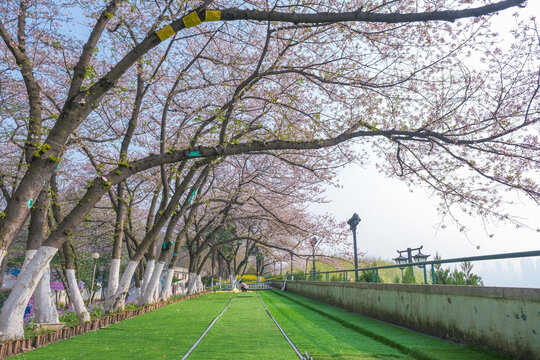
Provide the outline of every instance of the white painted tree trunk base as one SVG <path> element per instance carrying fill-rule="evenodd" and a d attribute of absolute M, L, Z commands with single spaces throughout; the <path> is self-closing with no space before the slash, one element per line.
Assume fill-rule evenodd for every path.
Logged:
<path fill-rule="evenodd" d="M 200 275 L 195 273 L 189 273 L 188 278 L 188 288 L 187 292 L 190 294 L 194 294 L 200 292 L 203 288 Z"/>
<path fill-rule="evenodd" d="M 125 298 L 129 290 L 130 283 L 137 266 L 138 262 L 134 261 L 130 261 L 127 266 L 125 270 L 119 283 L 118 288 L 115 294 L 107 299 L 104 309 L 105 313 L 109 313 L 113 311 L 119 311 L 124 309 L 125 302 Z"/>
<path fill-rule="evenodd" d="M 7 256 L 7 250 L 1 250 L 0 248 L 0 264 L 1 264 L 5 256 Z"/>
<path fill-rule="evenodd" d="M 76 278 L 75 269 L 68 269 L 66 270 L 68 281 L 68 287 L 73 306 L 76 313 L 81 322 L 90 322 L 90 315 L 87 309 L 84 304 L 82 296 L 80 292 Z"/>
<path fill-rule="evenodd" d="M 25 253 L 25 259 L 21 268 L 20 274 L 21 273 L 26 269 L 27 265 L 32 259 L 38 250 L 27 250 Z"/>
<path fill-rule="evenodd" d="M 111 259 L 108 284 L 107 299 L 115 294 L 118 287 L 120 272 L 121 259 Z"/>
<path fill-rule="evenodd" d="M 153 272 L 151 276 L 146 285 L 145 291 L 140 299 L 140 304 L 144 305 L 156 302 L 157 301 L 156 297 L 156 293 L 159 294 L 159 286 L 161 273 L 164 267 L 165 263 L 160 261 L 154 267 Z"/>
<path fill-rule="evenodd" d="M 141 284 L 141 294 L 143 295 L 145 294 L 147 285 L 153 273 L 154 268 L 155 264 L 155 261 L 156 260 L 152 259 L 147 261 L 146 268 L 142 283 Z"/>
<path fill-rule="evenodd" d="M 24 312 L 27 304 L 44 272 L 49 265 L 51 259 L 56 253 L 58 249 L 52 247 L 42 246 L 37 250 L 34 256 L 21 271 L 15 284 L 8 298 L 5 302 L 0 315 L 0 341 L 4 341 L 24 338 L 24 331 L 23 326 Z"/>
<path fill-rule="evenodd" d="M 47 323 L 59 323 L 58 315 L 54 301 L 52 299 L 52 292 L 50 288 L 50 268 L 48 265 L 42 277 L 39 281 L 37 286 L 33 294 L 34 300 L 34 320 L 36 324 Z M 21 271 L 22 272 L 27 266 L 37 252 L 37 250 L 27 250 L 25 254 L 25 259 Z"/>
<path fill-rule="evenodd" d="M 161 296 L 162 300 L 167 300 L 171 298 L 172 294 L 172 281 L 174 274 L 174 268 L 170 268 L 166 270 L 166 275 L 164 280 L 164 284 Z"/>
<path fill-rule="evenodd" d="M 231 274 L 230 277 L 231 290 L 237 288 L 237 276 L 235 274 Z"/>
<path fill-rule="evenodd" d="M 154 296 L 154 303 L 156 303 L 160 301 L 160 295 L 162 288 L 161 279 L 161 275 L 158 279 L 158 282 L 154 292 L 153 298 Z"/>
<path fill-rule="evenodd" d="M 34 292 L 34 307 L 35 311 L 34 322 L 37 324 L 52 324 L 59 323 L 59 318 L 55 302 L 54 303 L 50 283 L 50 267 L 47 267 Z"/>

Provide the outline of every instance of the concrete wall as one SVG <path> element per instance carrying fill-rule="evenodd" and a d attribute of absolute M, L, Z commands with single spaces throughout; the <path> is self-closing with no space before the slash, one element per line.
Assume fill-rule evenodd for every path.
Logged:
<path fill-rule="evenodd" d="M 460 342 L 480 345 L 519 359 L 540 360 L 540 289 L 454 286 L 446 285 L 422 285 L 326 282 L 287 281 L 287 290 L 368 316 L 389 322 L 425 333 Z M 281 288 L 283 281 L 274 281 L 275 287 Z"/>

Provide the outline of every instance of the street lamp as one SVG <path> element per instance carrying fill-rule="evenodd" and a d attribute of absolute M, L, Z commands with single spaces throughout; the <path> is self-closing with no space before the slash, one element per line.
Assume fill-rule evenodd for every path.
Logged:
<path fill-rule="evenodd" d="M 427 260 L 430 255 L 428 255 L 421 253 L 422 246 L 421 246 L 417 254 L 413 256 L 413 257 L 416 262 L 423 262 L 427 261 Z M 422 265 L 421 267 L 423 267 Z"/>
<path fill-rule="evenodd" d="M 92 254 L 92 258 L 94 259 L 94 264 L 93 268 L 91 286 L 88 301 L 88 303 L 89 305 L 93 296 L 93 291 L 95 278 L 97 262 L 100 256 L 100 254 L 96 252 Z"/>
<path fill-rule="evenodd" d="M 357 282 L 359 278 L 358 271 L 358 262 L 357 249 L 357 245 L 356 230 L 357 226 L 361 220 L 358 215 L 357 213 L 354 213 L 352 217 L 349 219 L 347 223 L 349 224 L 350 228 L 353 233 L 354 258 L 355 275 L 355 279 Z"/>
<path fill-rule="evenodd" d="M 427 260 L 430 255 L 427 255 L 420 252 L 424 245 L 417 248 L 408 248 L 405 250 L 397 250 L 399 257 L 392 259 L 399 265 L 412 264 L 414 258 L 414 262 L 423 262 L 427 261 Z M 427 278 L 426 267 L 420 264 L 419 267 L 424 269 L 424 280 L 427 285 Z M 404 277 L 403 272 L 405 266 L 400 267 L 402 274 L 402 282 Z M 412 256 L 412 251 L 418 251 L 417 255 Z M 407 258 L 401 254 L 407 252 Z M 411 266 L 412 273 L 414 274 L 413 267 Z"/>
<path fill-rule="evenodd" d="M 315 282 L 316 278 L 316 274 L 315 259 L 315 248 L 317 241 L 316 237 L 312 237 L 310 241 L 312 248 L 312 253 L 313 275 L 313 279 Z"/>
<path fill-rule="evenodd" d="M 399 255 L 400 256 L 393 259 L 398 265 L 402 265 L 407 263 L 408 261 L 408 259 L 400 254 L 398 250 Z M 404 272 L 405 266 L 401 266 L 398 268 L 400 268 L 402 275 L 402 283 L 404 279 Z"/>

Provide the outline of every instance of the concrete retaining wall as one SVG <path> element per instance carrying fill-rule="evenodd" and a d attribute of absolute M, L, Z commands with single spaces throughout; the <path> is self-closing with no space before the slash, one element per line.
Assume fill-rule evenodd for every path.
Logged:
<path fill-rule="evenodd" d="M 368 316 L 389 322 L 425 333 L 460 342 L 480 345 L 519 359 L 540 360 L 540 289 L 454 286 L 446 285 L 416 285 L 394 284 L 287 281 L 287 290 Z M 273 285 L 281 289 L 282 281 L 274 281 Z"/>

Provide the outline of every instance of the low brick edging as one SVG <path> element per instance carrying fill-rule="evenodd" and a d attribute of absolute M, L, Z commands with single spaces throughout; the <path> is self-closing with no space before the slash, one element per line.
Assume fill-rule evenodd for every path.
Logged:
<path fill-rule="evenodd" d="M 204 291 L 199 293 L 183 297 L 179 299 L 166 301 L 146 306 L 140 309 L 134 310 L 128 310 L 121 313 L 117 313 L 105 316 L 85 323 L 51 332 L 28 339 L 12 340 L 0 344 L 0 359 L 4 359 L 13 356 L 53 343 L 62 340 L 67 339 L 106 327 L 115 323 L 144 314 L 171 304 L 202 296 L 211 291 Z"/>

